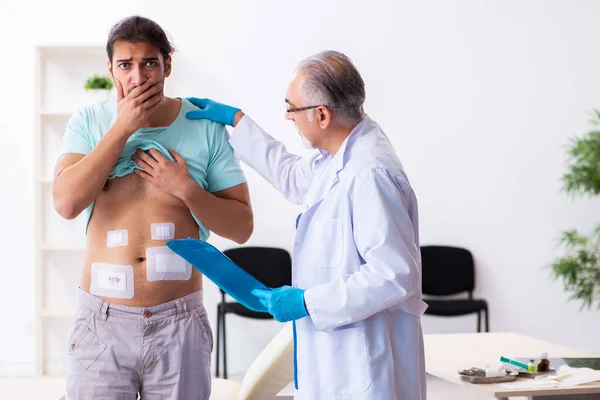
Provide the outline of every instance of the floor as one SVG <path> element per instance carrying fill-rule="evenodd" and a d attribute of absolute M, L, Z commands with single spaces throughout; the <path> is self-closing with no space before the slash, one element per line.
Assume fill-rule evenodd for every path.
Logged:
<path fill-rule="evenodd" d="M 5 400 L 59 400 L 64 393 L 64 379 L 52 378 L 42 378 L 38 379 L 24 378 L 20 379 L 16 378 L 10 379 L 0 379 L 0 399 Z M 428 400 L 489 400 L 493 398 L 482 394 L 474 390 L 468 389 L 461 386 L 449 383 L 428 374 L 427 378 L 428 396 Z M 286 392 L 292 389 L 291 385 L 283 391 Z M 513 398 L 520 400 L 525 398 Z"/>

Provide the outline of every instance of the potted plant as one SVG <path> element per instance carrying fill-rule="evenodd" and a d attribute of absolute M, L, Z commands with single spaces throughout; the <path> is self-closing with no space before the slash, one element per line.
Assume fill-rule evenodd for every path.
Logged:
<path fill-rule="evenodd" d="M 561 242 L 567 253 L 552 264 L 554 279 L 562 279 L 566 291 L 571 292 L 571 299 L 582 301 L 581 308 L 589 308 L 595 303 L 600 309 L 600 224 L 588 237 L 574 229 L 563 233 Z M 571 139 L 568 154 L 567 172 L 562 179 L 564 184 L 563 189 L 567 193 L 572 194 L 596 196 L 600 195 L 600 128 L 595 128 L 582 137 Z M 596 126 L 600 126 L 600 110 L 594 110 L 591 123 Z M 600 217 L 600 212 L 595 214 Z"/>
<path fill-rule="evenodd" d="M 114 86 L 112 82 L 109 78 L 105 76 L 100 76 L 95 74 L 87 80 L 85 84 L 85 90 L 89 97 L 91 102 L 95 102 L 103 100 L 111 96 L 112 92 L 111 92 Z"/>

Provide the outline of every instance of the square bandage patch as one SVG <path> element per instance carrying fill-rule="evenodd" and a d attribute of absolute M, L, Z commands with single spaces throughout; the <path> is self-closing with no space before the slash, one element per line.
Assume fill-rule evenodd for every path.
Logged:
<path fill-rule="evenodd" d="M 90 293 L 98 296 L 115 298 L 130 299 L 134 297 L 134 278 L 133 267 L 129 265 L 123 265 L 103 263 L 92 263 L 92 280 L 90 288 Z"/>
<path fill-rule="evenodd" d="M 113 230 L 107 232 L 107 247 L 112 248 L 110 247 L 128 246 L 128 230 Z"/>
<path fill-rule="evenodd" d="M 175 232 L 175 223 L 152 223 L 151 226 L 151 236 L 153 240 L 169 240 L 174 238 Z"/>
<path fill-rule="evenodd" d="M 146 269 L 148 281 L 171 280 L 188 280 L 191 278 L 192 270 L 192 266 L 181 257 L 165 246 L 146 248 Z"/>

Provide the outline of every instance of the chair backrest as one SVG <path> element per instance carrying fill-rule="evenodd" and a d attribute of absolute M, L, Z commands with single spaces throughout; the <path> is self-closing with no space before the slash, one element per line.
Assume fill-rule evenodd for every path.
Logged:
<path fill-rule="evenodd" d="M 474 263 L 473 256 L 469 250 L 462 248 L 446 246 L 421 246 L 422 272 L 422 290 L 423 294 L 444 296 L 455 294 L 467 291 L 471 297 L 474 287 L 475 280 Z"/>
<path fill-rule="evenodd" d="M 285 250 L 280 248 L 266 247 L 241 247 L 227 250 L 226 249 L 223 253 L 239 266 L 265 285 L 274 288 L 286 285 L 291 285 L 291 268 L 292 264 L 290 254 Z"/>

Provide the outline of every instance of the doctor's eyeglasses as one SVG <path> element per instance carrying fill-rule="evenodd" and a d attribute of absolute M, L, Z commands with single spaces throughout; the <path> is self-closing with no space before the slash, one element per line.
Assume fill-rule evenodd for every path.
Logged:
<path fill-rule="evenodd" d="M 306 110 L 312 109 L 320 107 L 328 107 L 325 105 L 315 105 L 313 106 L 301 107 L 295 108 L 291 107 L 287 107 L 286 110 L 287 113 L 293 113 Z"/>

